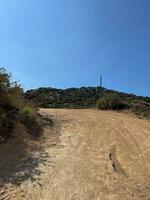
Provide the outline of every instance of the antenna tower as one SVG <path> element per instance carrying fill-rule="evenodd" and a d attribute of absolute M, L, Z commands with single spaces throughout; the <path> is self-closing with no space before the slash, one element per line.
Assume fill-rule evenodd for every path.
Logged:
<path fill-rule="evenodd" d="M 100 87 L 104 86 L 103 85 L 103 78 L 101 74 L 100 76 Z"/>

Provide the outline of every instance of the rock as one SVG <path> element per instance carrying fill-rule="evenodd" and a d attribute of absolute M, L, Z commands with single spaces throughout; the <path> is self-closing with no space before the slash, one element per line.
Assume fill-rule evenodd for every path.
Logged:
<path fill-rule="evenodd" d="M 33 165 L 37 165 L 38 163 L 38 161 L 37 160 L 33 160 L 32 163 Z"/>
<path fill-rule="evenodd" d="M 37 185 L 37 183 L 35 182 L 33 182 L 33 186 L 36 187 Z"/>
<path fill-rule="evenodd" d="M 5 194 L 6 191 L 5 190 L 1 190 L 0 193 L 0 195 Z"/>

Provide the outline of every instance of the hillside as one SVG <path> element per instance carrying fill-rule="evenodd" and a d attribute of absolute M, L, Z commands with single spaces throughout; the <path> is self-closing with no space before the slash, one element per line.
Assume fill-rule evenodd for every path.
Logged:
<path fill-rule="evenodd" d="M 108 94 L 117 94 L 122 101 L 126 106 L 126 107 L 134 112 L 143 116 L 148 116 L 150 112 L 150 99 L 149 97 L 145 97 L 137 96 L 133 94 L 130 94 L 116 91 L 104 88 L 94 87 L 82 87 L 80 88 L 72 88 L 61 90 L 63 89 L 49 88 L 40 88 L 32 90 L 30 90 L 25 93 L 25 97 L 30 100 L 34 102 L 37 106 L 45 108 L 88 108 L 95 107 L 96 105 L 97 100 L 104 96 Z"/>
<path fill-rule="evenodd" d="M 0 172 L 0 200 L 21 200 L 30 199 L 35 200 L 50 199 L 100 199 L 116 199 L 143 200 L 148 199 L 150 190 L 149 183 L 149 136 L 150 124 L 148 120 L 141 119 L 126 113 L 109 112 L 92 109 L 38 109 L 38 107 L 65 108 L 92 108 L 101 103 L 105 103 L 105 109 L 128 109 L 142 116 L 146 117 L 150 116 L 150 98 L 146 97 L 140 97 L 132 94 L 122 93 L 104 88 L 92 87 L 72 88 L 64 90 L 51 88 L 41 88 L 24 92 L 18 83 L 12 81 L 12 76 L 5 69 L 1 68 L 0 71 Z M 124 105 L 121 108 L 117 105 Z"/>

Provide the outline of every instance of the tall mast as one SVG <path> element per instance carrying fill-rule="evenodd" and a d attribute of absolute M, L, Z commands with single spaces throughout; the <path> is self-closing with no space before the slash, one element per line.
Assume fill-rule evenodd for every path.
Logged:
<path fill-rule="evenodd" d="M 100 87 L 104 86 L 103 85 L 102 80 L 103 82 L 103 78 L 101 74 L 100 76 Z"/>

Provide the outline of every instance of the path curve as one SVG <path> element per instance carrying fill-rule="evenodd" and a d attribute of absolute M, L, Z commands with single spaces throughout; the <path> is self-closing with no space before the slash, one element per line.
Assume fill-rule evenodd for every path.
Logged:
<path fill-rule="evenodd" d="M 148 200 L 150 197 L 150 122 L 145 120 L 138 119 L 128 114 L 123 114 L 119 113 L 94 110 L 78 110 L 56 109 L 41 109 L 41 114 L 53 116 L 56 119 L 61 122 L 60 139 L 57 145 L 48 147 L 45 151 L 49 154 L 48 158 L 49 164 L 44 166 L 41 164 L 40 169 L 44 172 L 40 177 L 40 185 L 33 185 L 31 182 L 27 187 L 25 196 L 21 199 L 40 200 Z"/>

